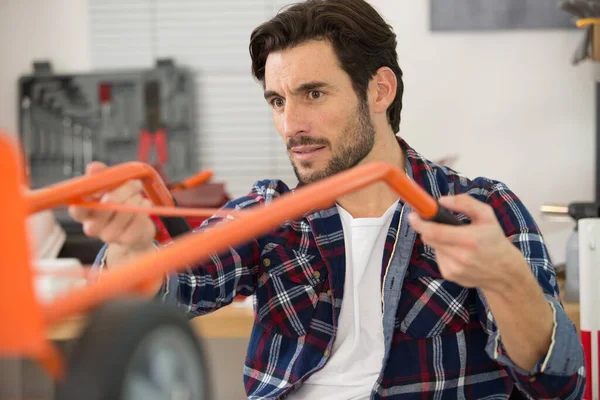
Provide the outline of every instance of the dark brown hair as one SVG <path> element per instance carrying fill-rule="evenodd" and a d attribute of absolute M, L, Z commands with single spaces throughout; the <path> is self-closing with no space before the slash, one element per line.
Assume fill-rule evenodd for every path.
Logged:
<path fill-rule="evenodd" d="M 368 84 L 379 68 L 388 67 L 395 73 L 397 80 L 397 90 L 395 99 L 387 110 L 388 120 L 394 132 L 398 133 L 399 129 L 403 90 L 402 72 L 398 64 L 396 48 L 397 44 L 396 36 L 393 30 L 370 4 L 363 0 L 308 0 L 301 3 L 294 4 L 280 11 L 275 17 L 259 26 L 252 32 L 249 47 L 252 64 L 252 72 L 256 79 L 264 85 L 265 66 L 268 55 L 272 52 L 287 49 L 309 40 L 330 40 L 341 67 L 350 76 L 355 91 L 360 100 L 366 101 Z"/>

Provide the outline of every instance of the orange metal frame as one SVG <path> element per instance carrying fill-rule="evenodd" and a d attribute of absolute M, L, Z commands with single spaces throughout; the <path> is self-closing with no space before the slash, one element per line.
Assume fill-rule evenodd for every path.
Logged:
<path fill-rule="evenodd" d="M 172 244 L 155 253 L 143 255 L 118 269 L 104 271 L 100 279 L 84 287 L 71 290 L 49 304 L 39 304 L 34 291 L 34 274 L 25 222 L 28 215 L 47 209 L 67 204 L 77 204 L 93 207 L 99 205 L 83 202 L 87 195 L 117 187 L 130 179 L 141 179 L 148 197 L 160 207 L 144 209 L 111 206 L 121 211 L 186 216 L 197 210 L 176 209 L 169 191 L 156 171 L 150 165 L 134 162 L 111 167 L 95 175 L 76 178 L 42 189 L 31 191 L 27 189 L 22 172 L 23 164 L 16 143 L 0 131 L 0 170 L 2 174 L 2 193 L 0 197 L 0 213 L 3 227 L 0 234 L 0 356 L 28 357 L 36 359 L 58 380 L 62 377 L 64 362 L 61 355 L 47 338 L 48 328 L 67 318 L 87 312 L 112 299 L 131 293 L 143 295 L 148 283 L 158 281 L 165 276 L 187 268 L 190 264 L 202 262 L 213 252 L 220 252 L 272 230 L 284 221 L 296 218 L 314 209 L 321 209 L 334 205 L 335 199 L 379 181 L 384 181 L 391 187 L 423 217 L 429 219 L 438 213 L 438 203 L 399 169 L 384 163 L 376 162 L 361 166 L 302 188 L 273 201 L 270 205 L 236 213 L 234 218 L 205 232 L 182 235 Z M 214 210 L 199 210 L 205 213 Z"/>
<path fill-rule="evenodd" d="M 211 179 L 213 175 L 212 171 L 206 170 L 207 171 L 202 171 L 198 173 L 181 181 L 168 186 L 168 188 L 172 191 L 188 189 L 195 187 L 207 182 Z"/>

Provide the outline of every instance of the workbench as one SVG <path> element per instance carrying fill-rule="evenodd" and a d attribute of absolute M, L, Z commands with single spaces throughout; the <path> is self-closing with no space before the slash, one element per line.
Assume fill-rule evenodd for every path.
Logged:
<path fill-rule="evenodd" d="M 254 321 L 254 313 L 252 309 L 241 305 L 230 305 L 214 312 L 210 314 L 194 318 L 191 321 L 192 326 L 201 339 L 220 339 L 243 338 L 249 338 Z M 84 325 L 84 317 L 76 317 L 51 328 L 49 334 L 49 338 L 53 340 L 60 341 L 70 340 L 78 336 Z"/>
<path fill-rule="evenodd" d="M 254 321 L 254 314 L 253 309 L 236 304 L 228 306 L 205 316 L 195 318 L 191 320 L 192 326 L 199 336 L 206 354 L 207 362 L 211 367 L 217 398 L 230 399 L 244 398 L 243 393 L 243 366 L 246 349 Z M 46 395 L 53 392 L 52 383 L 39 369 L 36 364 L 28 361 L 7 360 L 0 363 L 0 398 L 52 398 Z M 78 336 L 85 323 L 82 317 L 72 319 L 50 330 L 49 337 L 59 343 L 67 343 Z M 579 303 L 562 302 L 568 316 L 575 324 L 579 331 Z M 564 294 L 564 279 L 559 277 L 560 292 Z"/>

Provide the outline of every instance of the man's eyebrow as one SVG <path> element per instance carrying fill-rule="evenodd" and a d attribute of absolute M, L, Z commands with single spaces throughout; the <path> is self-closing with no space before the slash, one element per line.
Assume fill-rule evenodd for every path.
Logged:
<path fill-rule="evenodd" d="M 275 91 L 269 90 L 265 90 L 264 93 L 264 98 L 267 99 L 271 98 L 272 97 L 283 97 L 280 95 Z"/>
<path fill-rule="evenodd" d="M 314 81 L 310 82 L 304 83 L 294 89 L 292 93 L 295 94 L 301 93 L 312 90 L 323 89 L 329 87 L 330 85 L 324 82 L 320 81 Z M 272 97 L 284 97 L 275 91 L 271 90 L 265 90 L 264 95 L 264 99 L 268 99 Z"/>

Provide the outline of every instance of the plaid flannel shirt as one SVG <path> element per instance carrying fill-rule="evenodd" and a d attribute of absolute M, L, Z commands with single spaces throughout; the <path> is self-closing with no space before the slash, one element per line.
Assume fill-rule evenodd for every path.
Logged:
<path fill-rule="evenodd" d="M 399 203 L 388 231 L 382 260 L 381 283 L 385 354 L 380 375 L 372 390 L 372 399 L 507 399 L 516 384 L 523 393 L 535 399 L 575 399 L 582 395 L 585 383 L 583 352 L 575 327 L 565 314 L 561 304 L 554 270 L 541 234 L 532 217 L 516 196 L 502 183 L 483 178 L 470 180 L 450 169 L 428 161 L 399 138 L 399 143 L 406 155 L 406 173 L 418 184 L 434 197 L 466 193 L 492 206 L 507 237 L 523 254 L 553 309 L 554 323 L 552 342 L 548 352 L 531 371 L 525 371 L 514 364 L 506 353 L 492 314 L 482 293 L 445 280 L 440 273 L 433 249 L 423 243 L 407 221 L 410 205 Z M 299 387 L 303 381 L 323 367 L 331 355 L 344 294 L 345 259 L 344 236 L 338 210 L 334 206 L 285 223 L 271 233 L 222 254 L 213 254 L 208 261 L 168 279 L 160 294 L 165 301 L 172 301 L 194 316 L 208 313 L 231 303 L 237 295 L 254 296 L 255 321 L 248 348 L 244 371 L 244 383 L 249 399 L 280 399 Z M 266 180 L 256 183 L 249 195 L 230 202 L 224 208 L 241 209 L 269 203 L 290 190 L 282 181 Z M 219 222 L 220 218 L 210 218 L 199 230 Z"/>

